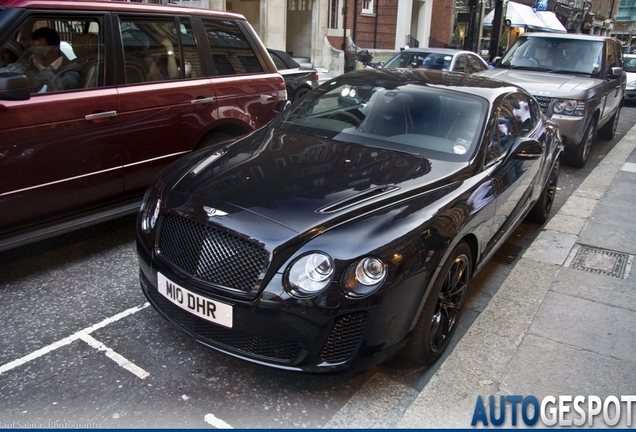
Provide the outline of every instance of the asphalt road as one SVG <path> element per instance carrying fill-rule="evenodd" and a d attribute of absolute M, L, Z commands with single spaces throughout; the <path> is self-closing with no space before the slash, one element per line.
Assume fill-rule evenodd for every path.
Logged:
<path fill-rule="evenodd" d="M 134 240 L 134 215 L 16 249 L 0 253 L 0 306 L 3 316 L 0 331 L 0 428 L 45 427 L 91 427 L 114 428 L 130 427 L 185 428 L 202 427 L 267 428 L 312 428 L 350 426 L 356 405 L 368 400 L 383 401 L 386 408 L 374 418 L 360 419 L 356 427 L 393 427 L 443 360 L 427 370 L 400 358 L 363 372 L 314 376 L 275 370 L 238 360 L 199 345 L 167 323 L 147 303 L 139 286 Z M 542 229 L 540 225 L 524 222 L 506 243 L 506 248 L 473 280 L 467 310 L 455 340 L 462 336 L 500 286 L 517 259 Z M 617 135 L 611 142 L 596 140 L 586 167 L 582 169 L 562 168 L 556 204 L 557 210 L 610 149 L 636 122 L 636 107 L 628 106 L 623 109 Z"/>

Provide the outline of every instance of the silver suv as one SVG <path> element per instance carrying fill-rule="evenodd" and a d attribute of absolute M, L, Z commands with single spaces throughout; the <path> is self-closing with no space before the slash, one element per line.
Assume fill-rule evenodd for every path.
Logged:
<path fill-rule="evenodd" d="M 626 80 L 620 41 L 608 37 L 577 34 L 527 33 L 520 37 L 507 52 L 503 58 L 497 62 L 494 69 L 478 73 L 487 76 L 510 82 L 525 88 L 535 96 L 545 114 L 559 124 L 565 147 L 564 163 L 576 167 L 583 167 L 587 160 L 592 142 L 597 132 L 600 138 L 608 140 L 614 137 L 625 92 Z"/>

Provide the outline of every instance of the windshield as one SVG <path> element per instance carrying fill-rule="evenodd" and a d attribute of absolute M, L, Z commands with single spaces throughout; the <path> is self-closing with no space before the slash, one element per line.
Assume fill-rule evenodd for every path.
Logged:
<path fill-rule="evenodd" d="M 467 161 L 479 143 L 489 102 L 479 97 L 450 90 L 403 83 L 376 83 L 372 85 L 344 80 L 340 84 L 310 93 L 300 104 L 294 106 L 276 121 L 275 127 L 303 134 L 397 151 L 429 158 L 435 158 L 452 161 Z"/>
<path fill-rule="evenodd" d="M 624 68 L 625 72 L 629 72 L 633 73 L 636 72 L 636 56 L 632 55 L 624 55 Z"/>
<path fill-rule="evenodd" d="M 383 67 L 386 68 L 415 68 L 430 69 L 449 70 L 452 59 L 452 55 L 430 52 L 414 52 L 404 51 L 391 58 Z"/>
<path fill-rule="evenodd" d="M 601 71 L 601 65 L 603 42 L 599 41 L 544 37 L 520 37 L 508 51 L 502 60 L 499 66 L 515 69 L 523 69 L 561 73 L 575 73 L 591 75 L 598 75 Z"/>

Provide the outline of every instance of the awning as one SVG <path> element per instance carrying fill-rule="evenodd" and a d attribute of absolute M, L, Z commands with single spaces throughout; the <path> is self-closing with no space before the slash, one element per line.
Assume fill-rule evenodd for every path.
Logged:
<path fill-rule="evenodd" d="M 523 27 L 534 30 L 542 31 L 566 33 L 567 32 L 554 13 L 546 11 L 535 12 L 531 7 L 521 4 L 508 1 L 507 10 L 504 20 L 509 19 L 511 27 Z M 492 23 L 495 11 L 494 9 L 484 18 L 483 27 L 492 27 Z"/>
<path fill-rule="evenodd" d="M 536 14 L 545 24 L 547 29 L 548 28 L 553 32 L 567 33 L 567 29 L 563 25 L 556 15 L 552 12 L 548 11 L 537 11 Z"/>

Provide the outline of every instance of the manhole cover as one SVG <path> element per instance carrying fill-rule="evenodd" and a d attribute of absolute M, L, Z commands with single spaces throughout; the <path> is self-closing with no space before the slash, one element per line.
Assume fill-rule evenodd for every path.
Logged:
<path fill-rule="evenodd" d="M 586 271 L 597 274 L 605 275 L 622 279 L 627 277 L 631 268 L 633 257 L 628 254 L 624 253 L 581 245 L 575 245 L 578 249 L 569 265 L 570 268 Z"/>

